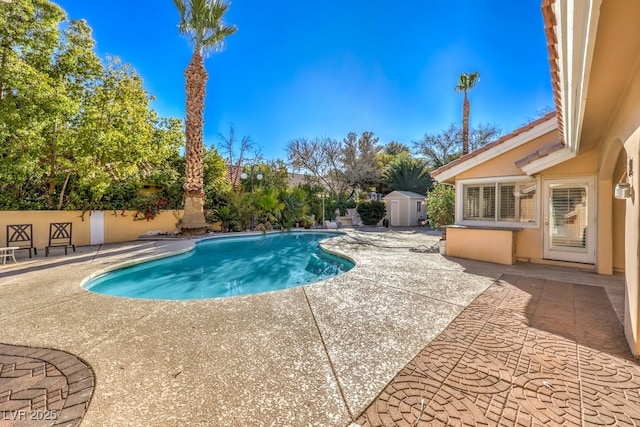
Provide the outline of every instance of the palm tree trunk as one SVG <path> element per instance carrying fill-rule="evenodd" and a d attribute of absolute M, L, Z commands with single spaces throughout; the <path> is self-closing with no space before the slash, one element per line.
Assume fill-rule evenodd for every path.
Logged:
<path fill-rule="evenodd" d="M 463 108 L 463 120 L 462 127 L 463 125 L 462 134 L 462 155 L 468 154 L 469 150 L 469 122 L 470 108 L 470 104 L 468 100 L 467 94 L 465 91 L 464 95 Z"/>
<path fill-rule="evenodd" d="M 181 226 L 183 232 L 192 233 L 202 232 L 208 227 L 204 215 L 203 166 L 203 115 L 207 75 L 204 65 L 204 61 L 200 52 L 196 50 L 185 72 L 186 82 L 186 166 L 184 187 L 185 191 L 185 208 Z"/>

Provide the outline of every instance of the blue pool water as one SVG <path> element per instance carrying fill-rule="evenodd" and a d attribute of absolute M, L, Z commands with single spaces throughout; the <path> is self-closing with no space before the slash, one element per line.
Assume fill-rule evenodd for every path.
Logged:
<path fill-rule="evenodd" d="M 312 232 L 291 232 L 264 235 L 203 240 L 197 243 L 193 251 L 183 254 L 140 264 L 127 268 L 107 273 L 89 281 L 84 287 L 91 291 L 109 295 L 135 298 L 180 300 L 210 298 L 252 294 L 294 287 L 319 281 L 346 272 L 354 266 L 352 262 L 322 251 L 319 246 L 319 241 L 337 234 Z"/>

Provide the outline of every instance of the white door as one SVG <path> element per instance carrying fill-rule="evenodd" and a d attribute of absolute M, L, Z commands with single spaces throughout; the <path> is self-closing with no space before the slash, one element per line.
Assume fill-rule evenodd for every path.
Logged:
<path fill-rule="evenodd" d="M 399 226 L 400 224 L 400 216 L 399 201 L 395 200 L 391 200 L 390 221 L 390 225 L 395 226 Z"/>
<path fill-rule="evenodd" d="M 548 259 L 595 264 L 596 256 L 596 203 L 595 178 L 591 177 L 556 180 L 544 180 L 543 232 L 544 258 Z"/>
<path fill-rule="evenodd" d="M 91 232 L 90 240 L 90 244 L 93 245 L 104 244 L 104 211 L 92 211 L 90 217 L 90 234 Z"/>

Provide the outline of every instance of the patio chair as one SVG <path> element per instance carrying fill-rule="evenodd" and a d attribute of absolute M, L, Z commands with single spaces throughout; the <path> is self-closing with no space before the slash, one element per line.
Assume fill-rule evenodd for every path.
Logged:
<path fill-rule="evenodd" d="M 16 247 L 17 249 L 13 250 L 29 250 L 29 258 L 32 258 L 32 249 L 34 254 L 37 255 L 37 250 L 33 244 L 33 229 L 32 224 L 15 224 L 6 226 L 6 247 Z"/>
<path fill-rule="evenodd" d="M 74 253 L 76 251 L 75 246 L 72 241 L 72 222 L 66 222 L 64 223 L 50 223 L 49 242 L 45 249 L 45 256 L 48 256 L 50 248 L 55 247 L 64 247 L 66 256 L 68 252 L 68 247 L 72 247 Z"/>

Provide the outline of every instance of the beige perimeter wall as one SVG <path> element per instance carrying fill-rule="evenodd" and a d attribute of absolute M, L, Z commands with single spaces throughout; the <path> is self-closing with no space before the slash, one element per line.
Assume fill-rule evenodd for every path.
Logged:
<path fill-rule="evenodd" d="M 39 249 L 43 248 L 48 244 L 49 228 L 51 222 L 71 222 L 73 243 L 78 246 L 91 245 L 91 221 L 94 216 L 91 212 L 73 211 L 0 211 L 0 246 L 5 246 L 7 242 L 7 225 L 14 224 L 33 224 L 33 232 L 34 246 Z M 150 231 L 172 232 L 177 230 L 177 225 L 182 215 L 182 211 L 162 211 L 151 221 L 134 221 L 134 211 L 108 211 L 104 212 L 104 243 L 111 243 L 136 240 L 140 236 Z"/>

